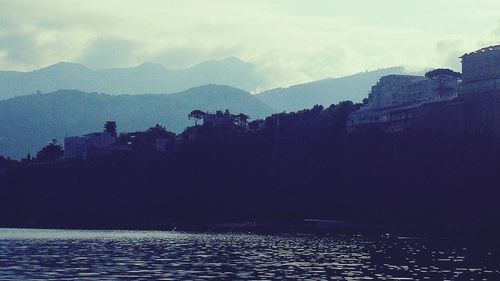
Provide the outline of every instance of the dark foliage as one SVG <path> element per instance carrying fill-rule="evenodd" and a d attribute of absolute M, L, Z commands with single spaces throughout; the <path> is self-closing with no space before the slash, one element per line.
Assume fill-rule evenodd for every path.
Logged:
<path fill-rule="evenodd" d="M 27 225 L 89 227 L 142 227 L 159 223 L 170 223 L 201 226 L 216 222 L 247 221 L 295 221 L 307 218 L 335 219 L 363 223 L 391 225 L 416 225 L 436 229 L 457 227 L 486 232 L 499 227 L 500 215 L 496 207 L 500 199 L 500 177 L 498 171 L 500 164 L 500 143 L 495 135 L 442 134 L 437 132 L 413 131 L 389 135 L 366 131 L 348 135 L 344 126 L 348 115 L 360 106 L 349 102 L 344 102 L 325 109 L 321 106 L 293 113 L 272 115 L 264 120 L 265 125 L 261 129 L 244 132 L 236 130 L 218 130 L 197 126 L 200 137 L 180 147 L 175 153 L 166 155 L 141 153 L 101 161 L 46 165 L 21 165 L 0 176 L 0 222 L 5 226 Z M 151 134 L 159 128 L 154 127 L 143 134 Z"/>
<path fill-rule="evenodd" d="M 39 162 L 55 162 L 55 161 L 63 156 L 63 150 L 62 146 L 58 144 L 56 139 L 53 139 L 50 143 L 39 151 L 36 155 L 36 160 Z"/>
<path fill-rule="evenodd" d="M 117 134 L 117 126 L 115 121 L 106 121 L 105 125 L 104 126 L 104 131 L 111 134 L 111 135 L 116 136 Z"/>
<path fill-rule="evenodd" d="M 193 119 L 195 122 L 195 126 L 199 124 L 197 123 L 204 118 L 203 117 L 207 114 L 206 113 L 200 110 L 193 110 L 188 114 L 188 118 L 191 119 Z"/>
<path fill-rule="evenodd" d="M 425 75 L 427 78 L 434 79 L 443 79 L 444 77 L 448 78 L 461 79 L 462 77 L 461 73 L 453 71 L 454 70 L 448 69 L 443 69 L 439 68 L 441 69 L 435 69 L 426 73 Z"/>

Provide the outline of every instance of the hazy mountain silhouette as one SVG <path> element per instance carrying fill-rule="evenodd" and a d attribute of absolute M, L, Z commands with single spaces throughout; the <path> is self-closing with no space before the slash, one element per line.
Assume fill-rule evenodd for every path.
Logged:
<path fill-rule="evenodd" d="M 252 118 L 262 118 L 275 111 L 245 91 L 227 86 L 206 85 L 175 94 L 151 95 L 112 95 L 92 93 L 87 93 L 75 90 L 62 90 L 51 93 L 22 96 L 0 101 L 0 154 L 16 158 L 24 157 L 28 153 L 33 154 L 53 138 L 63 141 L 65 135 L 78 135 L 90 132 L 101 131 L 105 120 L 116 120 L 120 131 L 129 131 L 144 130 L 158 123 L 164 125 L 169 130 L 179 132 L 192 123 L 187 117 L 188 113 L 194 109 L 209 111 L 229 109 L 231 112 L 248 114 Z"/>
<path fill-rule="evenodd" d="M 294 111 L 306 108 L 310 108 L 317 104 L 328 106 L 343 101 L 348 100 L 359 102 L 366 98 L 373 85 L 383 76 L 391 74 L 403 74 L 403 68 L 399 67 L 396 67 L 366 72 L 340 78 L 330 78 L 285 88 L 278 88 L 261 93 L 256 96 L 270 106 L 280 111 Z"/>
<path fill-rule="evenodd" d="M 79 64 L 63 62 L 44 68 L 30 72 L 0 71 L 0 99 L 30 94 L 40 91 L 45 93 L 63 89 L 76 89 L 86 92 L 102 92 L 113 95 L 120 94 L 172 93 L 185 90 L 202 85 L 211 84 L 228 85 L 250 91 L 262 85 L 263 78 L 256 71 L 254 65 L 242 61 L 236 58 L 232 57 L 224 60 L 216 60 L 204 62 L 185 69 L 169 69 L 160 64 L 146 63 L 130 68 L 118 68 L 99 70 L 93 70 Z"/>

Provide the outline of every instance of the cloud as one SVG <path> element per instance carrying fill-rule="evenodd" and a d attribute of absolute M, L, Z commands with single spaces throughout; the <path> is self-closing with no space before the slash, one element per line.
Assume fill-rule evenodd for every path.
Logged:
<path fill-rule="evenodd" d="M 336 77 L 372 69 L 403 65 L 417 69 L 432 67 L 458 67 L 460 53 L 499 39 L 500 23 L 496 21 L 500 3 L 496 0 L 479 0 L 481 5 L 468 1 L 436 0 L 432 6 L 397 0 L 381 0 L 377 2 L 332 0 L 312 0 L 242 1 L 222 0 L 201 2 L 196 0 L 142 1 L 135 0 L 41 1 L 16 0 L 12 1 L 0 1 L 0 69 L 30 70 L 60 61 L 80 62 L 94 68 L 133 66 L 145 62 L 161 63 L 173 68 L 182 68 L 207 60 L 234 56 L 253 64 L 270 79 L 265 87 L 284 86 L 329 77 Z"/>
<path fill-rule="evenodd" d="M 185 46 L 169 46 L 155 52 L 153 52 L 146 56 L 148 61 L 152 61 L 160 63 L 170 68 L 186 68 L 205 61 L 208 60 L 219 60 L 231 57 L 239 57 L 244 51 L 245 46 L 233 46 L 229 47 L 225 46 L 212 47 L 206 46 L 193 46 L 189 45 Z"/>
<path fill-rule="evenodd" d="M 499 19 L 497 27 L 491 32 L 496 36 L 500 37 L 500 21 Z"/>
<path fill-rule="evenodd" d="M 80 57 L 76 59 L 76 61 L 92 68 L 99 69 L 112 67 L 124 67 L 133 64 L 138 64 L 137 56 L 140 51 L 140 45 L 136 42 L 130 40 L 119 38 L 98 38 L 91 41 L 89 45 L 84 50 Z"/>
<path fill-rule="evenodd" d="M 436 51 L 438 58 L 435 65 L 432 66 L 436 68 L 441 67 L 448 67 L 453 69 L 457 71 L 461 71 L 461 62 L 459 58 L 460 57 L 467 52 L 471 50 L 470 46 L 468 46 L 464 40 L 460 39 L 445 39 L 437 42 L 436 47 Z"/>
<path fill-rule="evenodd" d="M 6 35 L 0 37 L 0 50 L 8 60 L 12 64 L 23 64 L 34 65 L 38 62 L 40 49 L 39 49 L 36 42 L 31 34 L 15 33 Z"/>

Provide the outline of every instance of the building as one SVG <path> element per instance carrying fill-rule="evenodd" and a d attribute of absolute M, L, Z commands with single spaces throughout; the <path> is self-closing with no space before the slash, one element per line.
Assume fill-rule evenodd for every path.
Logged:
<path fill-rule="evenodd" d="M 437 83 L 430 79 L 422 76 L 400 75 L 389 75 L 381 78 L 379 82 L 374 86 L 373 86 L 368 98 L 367 108 L 377 109 L 408 105 L 428 100 L 431 100 L 437 97 Z"/>
<path fill-rule="evenodd" d="M 66 137 L 64 143 L 64 159 L 85 159 L 102 156 L 110 155 L 114 149 L 113 146 L 117 139 L 117 137 L 111 133 L 107 132 L 100 132 L 96 133 L 92 133 L 81 136 Z"/>
<path fill-rule="evenodd" d="M 223 127 L 232 126 L 234 123 L 234 116 L 226 109 L 224 113 L 221 111 L 216 111 L 216 113 L 206 113 L 203 118 L 203 126 L 218 127 Z"/>
<path fill-rule="evenodd" d="M 373 87 L 364 106 L 358 111 L 352 114 L 349 118 L 347 125 L 348 131 L 370 127 L 386 132 L 394 132 L 401 131 L 412 125 L 419 116 L 422 107 L 429 104 L 438 103 L 456 98 L 458 94 L 458 80 L 454 79 L 445 80 L 445 87 L 452 89 L 451 94 L 443 95 L 441 90 L 442 86 L 434 80 L 423 76 L 401 75 L 389 75 L 381 78 L 379 82 Z"/>
<path fill-rule="evenodd" d="M 386 132 L 393 132 L 411 129 L 424 129 L 435 128 L 441 131 L 477 133 L 492 133 L 500 136 L 500 45 L 495 45 L 462 55 L 462 73 L 461 80 L 453 79 L 442 81 L 434 81 L 426 77 L 393 75 L 383 77 L 378 84 L 373 87 L 365 105 L 362 109 L 352 114 L 347 121 L 347 128 L 349 132 L 371 128 Z M 452 94 L 443 94 L 442 88 L 446 90 Z"/>
<path fill-rule="evenodd" d="M 457 79 L 446 80 L 443 85 L 426 77 L 398 75 L 390 75 L 382 78 L 378 84 L 373 87 L 365 105 L 359 111 L 352 113 L 347 122 L 347 128 L 349 132 L 371 128 L 386 132 L 395 132 L 409 129 L 436 128 L 442 131 L 449 131 L 475 133 L 494 133 L 500 135 L 500 45 L 496 45 L 462 55 L 462 76 L 461 81 Z M 443 94 L 441 88 L 451 89 L 451 94 Z"/>
<path fill-rule="evenodd" d="M 464 115 L 463 125 L 467 131 L 480 133 L 491 132 L 500 135 L 500 45 L 487 47 L 461 56 L 462 62 L 462 82 L 459 97 L 463 104 L 463 117 Z"/>
<path fill-rule="evenodd" d="M 462 76 L 461 94 L 467 96 L 473 95 L 478 93 L 482 94 L 487 93 L 500 93 L 500 45 L 496 45 L 478 50 L 464 55 L 461 57 L 462 61 Z"/>

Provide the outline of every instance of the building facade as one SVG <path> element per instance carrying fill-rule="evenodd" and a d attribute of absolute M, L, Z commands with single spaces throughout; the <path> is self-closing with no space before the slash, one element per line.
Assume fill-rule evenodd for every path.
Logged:
<path fill-rule="evenodd" d="M 419 117 L 421 108 L 427 104 L 438 103 L 456 98 L 458 94 L 458 81 L 455 79 L 446 80 L 446 87 L 452 89 L 452 94 L 441 95 L 440 86 L 436 81 L 423 76 L 401 75 L 389 75 L 381 78 L 377 85 L 373 86 L 365 105 L 358 111 L 352 114 L 347 123 L 348 132 L 365 127 L 373 127 L 385 132 L 395 132 L 404 130 L 415 123 L 415 119 Z"/>
<path fill-rule="evenodd" d="M 117 138 L 112 134 L 108 132 L 101 132 L 97 133 L 93 133 L 80 136 L 66 137 L 64 144 L 64 159 L 87 159 L 92 157 L 96 157 L 111 154 L 112 150 L 113 150 L 112 145 L 116 142 Z"/>
<path fill-rule="evenodd" d="M 418 76 L 390 75 L 382 78 L 378 84 L 374 86 L 364 107 L 350 116 L 347 122 L 347 128 L 349 132 L 370 128 L 385 132 L 395 132 L 410 129 L 417 129 L 437 127 L 441 130 L 476 132 L 492 132 L 500 134 L 500 45 L 485 48 L 466 54 L 462 57 L 462 80 L 452 79 L 445 81 L 444 88 L 451 89 L 451 94 L 441 94 L 442 85 L 428 78 Z"/>
<path fill-rule="evenodd" d="M 477 93 L 500 92 L 500 45 L 485 48 L 466 54 L 461 57 L 462 61 L 462 76 L 463 74 L 461 89 L 461 94 L 466 96 L 475 94 Z"/>
<path fill-rule="evenodd" d="M 368 98 L 367 109 L 380 109 L 408 105 L 432 99 L 437 96 L 437 84 L 431 79 L 421 76 L 399 75 L 389 75 L 381 78 L 377 85 L 373 86 Z"/>

